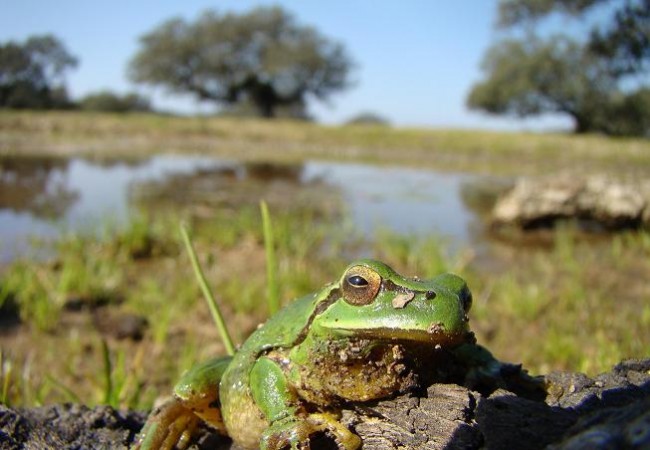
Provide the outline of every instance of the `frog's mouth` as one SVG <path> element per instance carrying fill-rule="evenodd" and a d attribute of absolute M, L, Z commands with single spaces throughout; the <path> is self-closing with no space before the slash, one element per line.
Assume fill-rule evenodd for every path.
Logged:
<path fill-rule="evenodd" d="M 356 337 L 388 341 L 401 342 L 413 342 L 450 347 L 466 343 L 475 341 L 474 333 L 470 331 L 448 332 L 440 322 L 434 322 L 426 329 L 397 329 L 381 328 L 358 330 L 347 330 Z"/>

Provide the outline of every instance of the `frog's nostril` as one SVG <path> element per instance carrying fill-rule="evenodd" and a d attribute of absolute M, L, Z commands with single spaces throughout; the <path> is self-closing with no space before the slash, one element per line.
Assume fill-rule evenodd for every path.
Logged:
<path fill-rule="evenodd" d="M 426 294 L 426 298 L 427 300 L 431 300 L 435 298 L 436 297 L 436 293 L 433 291 L 427 291 Z"/>

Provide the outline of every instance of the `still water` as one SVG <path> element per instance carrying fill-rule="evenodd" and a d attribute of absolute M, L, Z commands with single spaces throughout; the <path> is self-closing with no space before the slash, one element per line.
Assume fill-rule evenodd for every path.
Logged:
<path fill-rule="evenodd" d="M 341 205 L 356 229 L 371 234 L 378 226 L 406 234 L 437 234 L 456 246 L 472 245 L 481 222 L 464 199 L 467 188 L 477 181 L 477 176 L 412 169 L 313 161 L 291 166 L 241 162 L 204 157 L 160 155 L 143 160 L 100 162 L 78 158 L 67 159 L 45 158 L 0 158 L 0 261 L 5 263 L 29 251 L 31 237 L 51 238 L 66 230 L 97 229 L 101 223 L 121 224 L 128 220 L 130 215 L 143 208 L 187 208 L 190 203 L 202 208 L 236 207 L 244 202 L 256 203 L 263 197 L 277 209 L 299 201 L 325 204 L 331 202 Z"/>

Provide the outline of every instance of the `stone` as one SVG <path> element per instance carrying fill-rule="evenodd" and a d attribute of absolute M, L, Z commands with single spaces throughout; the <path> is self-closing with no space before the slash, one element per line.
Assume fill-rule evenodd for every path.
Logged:
<path fill-rule="evenodd" d="M 606 176 L 596 176 L 584 177 L 564 175 L 518 180 L 514 187 L 499 198 L 493 207 L 491 220 L 493 225 L 498 227 L 506 225 L 526 229 L 550 227 L 562 220 L 574 220 L 589 228 L 612 230 L 645 227 L 650 227 L 650 180 L 619 180 Z"/>

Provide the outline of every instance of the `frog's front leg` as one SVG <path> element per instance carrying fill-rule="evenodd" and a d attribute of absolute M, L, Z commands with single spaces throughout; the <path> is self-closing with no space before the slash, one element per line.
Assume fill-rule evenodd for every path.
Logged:
<path fill-rule="evenodd" d="M 250 374 L 250 387 L 254 401 L 262 411 L 269 423 L 269 427 L 263 432 L 260 443 L 260 450 L 280 450 L 288 447 L 294 450 L 309 448 L 309 440 L 312 435 L 321 432 L 326 432 L 335 439 L 340 448 L 347 450 L 355 450 L 361 446 L 361 439 L 341 424 L 333 414 L 327 413 L 310 413 L 306 411 L 292 386 L 288 382 L 286 376 L 281 367 L 274 361 L 266 356 L 257 360 Z"/>
<path fill-rule="evenodd" d="M 174 398 L 151 413 L 132 450 L 166 450 L 187 448 L 201 420 L 225 434 L 225 428 L 223 423 L 219 406 L 219 383 L 232 358 L 227 356 L 210 360 L 194 367 L 185 373 L 174 389 Z"/>
<path fill-rule="evenodd" d="M 153 411 L 148 418 L 146 423 L 131 450 L 162 450 L 183 449 L 187 447 L 196 428 L 200 419 L 194 414 L 192 410 L 184 405 L 182 401 L 174 398 Z"/>

